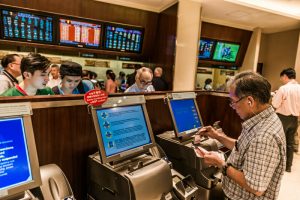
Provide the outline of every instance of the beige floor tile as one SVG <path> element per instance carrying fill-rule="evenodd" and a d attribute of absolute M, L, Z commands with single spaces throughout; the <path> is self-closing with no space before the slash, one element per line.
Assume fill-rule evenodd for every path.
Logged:
<path fill-rule="evenodd" d="M 283 179 L 281 183 L 281 187 L 280 189 L 279 196 L 278 200 L 299 200 L 300 198 L 300 152 L 296 153 L 298 154 L 294 154 L 294 158 L 292 168 L 292 172 L 290 173 L 285 172 Z"/>

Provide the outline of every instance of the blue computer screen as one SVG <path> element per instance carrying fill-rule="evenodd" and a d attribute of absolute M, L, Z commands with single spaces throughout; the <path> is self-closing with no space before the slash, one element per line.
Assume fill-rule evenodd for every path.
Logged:
<path fill-rule="evenodd" d="M 118 107 L 97 110 L 97 116 L 100 128 L 101 135 L 106 156 L 110 156 L 151 143 L 151 140 L 143 110 L 142 105 L 136 105 L 132 106 Z"/>
<path fill-rule="evenodd" d="M 28 152 L 24 127 L 22 118 L 11 118 L 9 119 L 0 119 L 0 190 L 8 189 L 9 188 L 26 183 L 29 181 L 32 181 L 32 177 L 29 157 Z"/>
<path fill-rule="evenodd" d="M 193 99 L 185 99 L 175 100 L 171 99 L 170 102 L 171 107 L 175 121 L 177 128 L 179 133 L 197 128 L 199 128 L 202 126 L 199 115 L 198 113 Z"/>

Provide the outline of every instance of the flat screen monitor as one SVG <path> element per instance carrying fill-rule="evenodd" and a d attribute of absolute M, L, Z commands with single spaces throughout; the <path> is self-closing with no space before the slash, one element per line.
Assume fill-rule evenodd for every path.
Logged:
<path fill-rule="evenodd" d="M 59 21 L 60 32 L 60 36 L 59 40 L 61 45 L 66 45 L 79 47 L 96 48 L 100 47 L 101 35 L 101 24 L 97 23 L 84 22 L 75 20 L 68 19 L 64 19 L 60 18 Z"/>
<path fill-rule="evenodd" d="M 213 60 L 220 61 L 231 62 L 235 62 L 239 51 L 240 45 L 238 44 L 223 42 L 218 41 L 216 44 L 215 50 L 213 56 Z"/>
<path fill-rule="evenodd" d="M 105 49 L 118 51 L 139 53 L 142 51 L 143 33 L 143 28 L 125 27 L 117 25 L 106 25 L 105 29 L 105 33 L 104 44 Z"/>
<path fill-rule="evenodd" d="M 139 153 L 143 152 L 153 146 L 154 142 L 153 136 L 147 113 L 146 108 L 144 104 L 135 104 L 129 105 L 125 103 L 121 103 L 120 105 L 115 105 L 106 107 L 96 108 L 95 107 L 93 116 L 96 129 L 99 147 L 100 152 L 103 163 L 114 161 L 123 160 L 129 156 L 133 156 Z"/>
<path fill-rule="evenodd" d="M 9 197 L 16 194 L 32 188 L 37 187 L 41 184 L 41 181 L 36 149 L 30 116 L 16 116 L 14 117 L 1 117 L 0 120 L 0 199 L 3 197 Z"/>
<path fill-rule="evenodd" d="M 19 11 L 14 11 L 6 9 L 1 10 L 2 16 L 2 34 L 4 39 L 16 40 L 33 42 L 52 43 L 54 42 L 53 35 L 54 35 L 53 30 L 53 18 L 49 16 L 40 15 L 27 12 Z"/>
<path fill-rule="evenodd" d="M 215 43 L 215 41 L 207 39 L 201 39 L 200 41 L 199 50 L 199 54 L 198 58 L 201 59 L 210 59 L 212 55 Z"/>
<path fill-rule="evenodd" d="M 169 105 L 170 111 L 172 118 L 173 124 L 175 129 L 175 133 L 176 137 L 183 138 L 188 138 L 196 133 L 203 125 L 196 102 L 195 103 L 195 99 L 189 92 L 186 96 L 184 93 L 181 93 L 179 98 L 169 98 Z M 174 94 L 173 97 L 175 96 Z"/>

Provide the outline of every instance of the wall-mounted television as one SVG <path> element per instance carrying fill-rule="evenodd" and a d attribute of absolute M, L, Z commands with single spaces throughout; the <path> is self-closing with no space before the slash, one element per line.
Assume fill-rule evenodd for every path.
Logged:
<path fill-rule="evenodd" d="M 108 24 L 105 28 L 104 48 L 108 50 L 112 50 L 126 52 L 130 52 L 139 53 L 142 51 L 143 33 L 144 33 L 143 28 L 131 27 L 127 27 L 125 26 Z"/>
<path fill-rule="evenodd" d="M 59 20 L 60 33 L 59 36 L 59 41 L 61 45 L 64 45 L 80 47 L 87 47 L 96 48 L 100 47 L 101 35 L 101 29 L 102 27 L 100 23 L 96 23 L 79 21 L 71 19 L 67 19 L 61 18 Z"/>
<path fill-rule="evenodd" d="M 33 42 L 54 43 L 53 34 L 54 36 L 53 29 L 53 18 L 49 16 L 46 16 L 23 11 L 17 11 L 6 9 L 1 10 L 2 17 L 2 35 L 4 39 L 16 40 Z"/>
<path fill-rule="evenodd" d="M 216 45 L 213 56 L 213 60 L 217 61 L 234 62 L 235 62 L 239 51 L 240 45 L 240 44 L 225 42 L 218 41 L 216 44 Z"/>
<path fill-rule="evenodd" d="M 214 40 L 206 39 L 200 39 L 199 49 L 199 53 L 198 58 L 201 59 L 210 59 L 213 53 L 214 48 L 215 44 L 215 41 Z"/>

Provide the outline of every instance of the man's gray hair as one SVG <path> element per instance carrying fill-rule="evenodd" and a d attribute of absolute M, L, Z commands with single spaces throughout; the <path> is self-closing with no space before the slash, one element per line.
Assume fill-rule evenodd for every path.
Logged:
<path fill-rule="evenodd" d="M 134 78 L 139 79 L 141 75 L 141 74 L 145 72 L 149 72 L 151 75 L 153 79 L 153 73 L 151 69 L 146 67 L 141 67 L 143 68 L 138 69 L 136 75 L 136 77 Z"/>
<path fill-rule="evenodd" d="M 251 96 L 262 104 L 269 103 L 269 101 L 271 97 L 271 84 L 262 76 L 257 73 L 246 71 L 247 72 L 242 72 L 236 75 L 233 80 L 230 87 L 235 87 L 235 95 L 240 98 L 247 96 Z"/>

